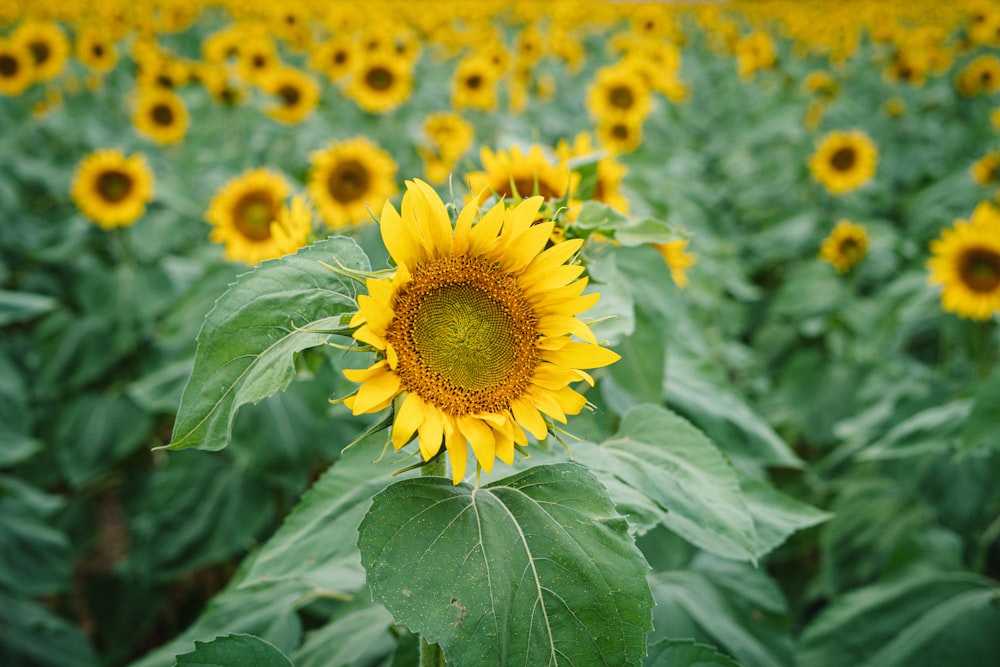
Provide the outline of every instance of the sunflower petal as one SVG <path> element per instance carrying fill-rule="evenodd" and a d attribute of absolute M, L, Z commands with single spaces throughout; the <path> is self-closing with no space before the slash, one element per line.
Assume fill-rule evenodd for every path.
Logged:
<path fill-rule="evenodd" d="M 513 417 L 519 425 L 533 435 L 536 439 L 541 440 L 545 439 L 547 435 L 547 427 L 542 416 L 531 402 L 522 396 L 511 401 L 510 406 Z"/>
<path fill-rule="evenodd" d="M 417 179 L 407 182 L 407 192 L 405 196 L 412 197 L 413 211 L 416 223 L 421 230 L 428 247 L 437 256 L 450 253 L 452 242 L 452 230 L 449 216 L 442 201 L 432 187 L 423 181 Z"/>
<path fill-rule="evenodd" d="M 412 269 L 421 258 L 418 240 L 403 222 L 402 218 L 390 202 L 386 201 L 383 207 L 379 222 L 381 236 L 386 249 L 397 265 L 406 266 Z"/>
<path fill-rule="evenodd" d="M 611 364 L 620 359 L 620 355 L 610 349 L 586 343 L 570 342 L 560 350 L 544 350 L 541 354 L 541 358 L 552 363 L 570 368 L 587 369 L 600 368 Z"/>
<path fill-rule="evenodd" d="M 539 319 L 537 327 L 538 331 L 544 336 L 560 336 L 568 334 L 574 335 L 588 342 L 596 345 L 598 342 L 590 327 L 580 320 L 572 316 L 560 315 L 547 315 Z"/>
<path fill-rule="evenodd" d="M 439 409 L 431 405 L 425 405 L 423 421 L 418 428 L 420 452 L 425 461 L 429 461 L 433 456 L 437 454 L 441 447 L 443 435 L 443 422 L 444 418 Z"/>
<path fill-rule="evenodd" d="M 453 484 L 458 485 L 464 477 L 467 466 L 468 449 L 466 439 L 459 431 L 457 426 L 451 417 L 445 417 L 445 444 L 452 469 L 452 476 Z"/>
<path fill-rule="evenodd" d="M 398 391 L 401 383 L 400 377 L 395 373 L 387 369 L 387 364 L 383 373 L 373 375 L 366 379 L 359 389 L 353 407 L 353 414 L 357 415 L 376 411 L 394 397 Z"/>
<path fill-rule="evenodd" d="M 493 430 L 484 422 L 474 417 L 465 415 L 457 417 L 456 422 L 460 431 L 470 444 L 479 464 L 486 473 L 491 472 L 495 458 L 495 439 Z"/>
<path fill-rule="evenodd" d="M 392 428 L 392 437 L 394 448 L 398 450 L 407 444 L 412 438 L 414 434 L 423 422 L 426 409 L 423 401 L 415 392 L 409 392 L 403 400 L 394 420 Z"/>

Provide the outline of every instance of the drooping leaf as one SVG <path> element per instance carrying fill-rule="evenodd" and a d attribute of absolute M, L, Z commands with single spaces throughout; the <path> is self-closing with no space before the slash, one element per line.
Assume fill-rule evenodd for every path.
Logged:
<path fill-rule="evenodd" d="M 648 566 L 628 536 L 626 523 L 616 511 L 600 482 L 581 465 L 566 463 L 538 466 L 480 488 L 452 484 L 444 478 L 424 477 L 395 483 L 377 496 L 361 525 L 359 543 L 372 594 L 402 624 L 442 647 L 448 664 L 465 665 L 639 665 L 644 655 L 652 602 L 645 576 Z"/>
<path fill-rule="evenodd" d="M 355 603 L 324 626 L 308 634 L 302 645 L 291 657 L 296 667 L 326 667 L 358 665 L 371 665 L 393 652 L 397 644 L 397 639 L 390 630 L 393 617 L 380 605 L 356 597 Z"/>
<path fill-rule="evenodd" d="M 205 449 L 220 449 L 227 446 L 237 409 L 247 403 L 255 403 L 288 386 L 295 374 L 294 356 L 302 350 L 320 345 L 330 339 L 329 330 L 341 328 L 341 316 L 353 309 L 352 285 L 319 263 L 338 263 L 352 269 L 368 270 L 368 258 L 352 240 L 335 236 L 299 250 L 294 256 L 264 262 L 254 270 L 241 276 L 219 300 L 207 317 L 199 336 L 194 369 L 182 396 L 170 448 L 198 447 Z"/>
<path fill-rule="evenodd" d="M 217 638 L 209 642 L 195 642 L 195 651 L 177 656 L 176 667 L 232 667 L 238 665 L 242 667 L 292 667 L 292 663 L 273 645 L 255 636 L 246 634 L 233 634 Z"/>

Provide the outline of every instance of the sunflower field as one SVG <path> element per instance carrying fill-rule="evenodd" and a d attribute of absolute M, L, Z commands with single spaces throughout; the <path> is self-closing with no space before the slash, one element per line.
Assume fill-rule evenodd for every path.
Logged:
<path fill-rule="evenodd" d="M 1000 7 L 996 0 L 644 2 L 617 0 L 318 1 L 182 0 L 63 2 L 4 0 L 0 6 L 0 666 L 17 667 L 252 665 L 258 667 L 560 666 L 929 667 L 1000 664 Z"/>

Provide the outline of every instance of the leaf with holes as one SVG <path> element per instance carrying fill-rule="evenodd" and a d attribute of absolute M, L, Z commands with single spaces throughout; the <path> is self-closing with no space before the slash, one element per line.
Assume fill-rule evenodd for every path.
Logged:
<path fill-rule="evenodd" d="M 442 647 L 449 665 L 640 665 L 646 650 L 645 637 L 651 629 L 652 598 L 645 575 L 649 567 L 629 536 L 625 520 L 617 513 L 605 489 L 585 467 L 572 463 L 538 466 L 480 488 L 452 484 L 445 478 L 425 477 L 395 483 L 377 496 L 359 529 L 359 546 L 372 595 L 402 624 Z"/>
<path fill-rule="evenodd" d="M 266 261 L 254 270 L 239 277 L 209 313 L 198 337 L 198 348 L 193 372 L 184 390 L 169 449 L 193 447 L 215 450 L 224 448 L 228 443 L 237 410 L 244 404 L 257 402 L 288 386 L 295 374 L 294 358 L 297 352 L 326 343 L 332 335 L 325 331 L 341 328 L 342 316 L 356 309 L 352 291 L 354 285 L 322 265 L 321 261 L 331 264 L 338 262 L 351 269 L 365 271 L 369 268 L 368 258 L 354 241 L 341 237 L 334 237 L 313 244 L 286 258 Z"/>

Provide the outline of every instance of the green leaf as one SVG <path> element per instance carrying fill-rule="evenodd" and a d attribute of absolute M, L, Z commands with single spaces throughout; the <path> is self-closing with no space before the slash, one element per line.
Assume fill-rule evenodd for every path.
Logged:
<path fill-rule="evenodd" d="M 654 324 L 655 320 L 640 307 L 635 308 L 635 331 L 616 345 L 616 350 L 622 355 L 621 359 L 610 367 L 610 374 L 622 391 L 639 402 L 659 403 L 661 399 L 666 355 L 665 340 L 662 330 Z"/>
<path fill-rule="evenodd" d="M 182 667 L 293 667 L 291 662 L 273 645 L 255 636 L 246 634 L 232 634 L 207 642 L 195 642 L 195 650 L 189 653 L 178 655 L 176 665 Z"/>
<path fill-rule="evenodd" d="M 297 353 L 328 341 L 332 335 L 321 331 L 340 328 L 341 316 L 356 307 L 352 293 L 353 285 L 320 264 L 338 262 L 352 269 L 368 270 L 368 259 L 353 241 L 341 236 L 318 242 L 301 250 L 295 256 L 266 261 L 254 270 L 239 277 L 234 285 L 222 296 L 208 315 L 198 338 L 198 348 L 193 373 L 183 393 L 170 448 L 196 447 L 215 450 L 225 447 L 228 443 L 237 410 L 246 403 L 255 403 L 288 386 L 295 374 L 294 358 Z"/>
<path fill-rule="evenodd" d="M 1000 364 L 978 389 L 973 400 L 972 408 L 964 425 L 961 436 L 962 440 L 962 449 L 966 451 L 987 450 L 995 450 L 1000 449 L 1000 420 L 996 419 L 998 405 L 1000 407 Z"/>
<path fill-rule="evenodd" d="M 101 664 L 92 647 L 77 626 L 57 616 L 41 604 L 14 596 L 5 591 L 0 597 L 0 665 L 30 665 L 38 667 L 63 667 L 70 664 L 76 667 L 96 667 Z"/>
<path fill-rule="evenodd" d="M 64 533 L 51 526 L 43 504 L 49 502 L 49 497 L 15 478 L 0 477 L 0 590 L 10 590 L 33 596 L 57 592 L 67 588 L 70 580 L 72 555 L 69 541 Z"/>
<path fill-rule="evenodd" d="M 0 290 L 0 327 L 6 326 L 13 323 L 25 321 L 58 308 L 58 301 L 50 296 L 38 294 Z"/>
<path fill-rule="evenodd" d="M 1000 593 L 994 582 L 970 573 L 919 573 L 901 580 L 877 584 L 857 590 L 837 599 L 804 630 L 796 662 L 803 667 L 834 667 L 898 665 L 917 666 L 996 664 L 1000 656 L 1000 644 L 995 629 L 1000 626 L 1000 609 L 997 605 Z"/>
<path fill-rule="evenodd" d="M 755 559 L 759 552 L 753 518 L 741 493 L 735 470 L 714 444 L 702 433 L 681 417 L 659 406 L 641 405 L 630 409 L 623 418 L 620 431 L 595 450 L 581 450 L 579 459 L 593 469 L 613 476 L 625 486 L 636 490 L 654 502 L 666 513 L 662 520 L 665 525 L 695 545 L 723 556 L 740 559 Z"/>
<path fill-rule="evenodd" d="M 956 446 L 963 434 L 963 427 L 967 423 L 973 403 L 968 400 L 956 400 L 942 405 L 938 405 L 913 413 L 894 427 L 884 436 L 864 450 L 859 457 L 863 460 L 882 460 L 921 456 L 930 453 L 951 451 Z M 981 424 L 981 417 L 976 423 Z"/>
<path fill-rule="evenodd" d="M 395 483 L 377 496 L 361 525 L 359 544 L 372 593 L 403 625 L 441 646 L 450 665 L 639 665 L 644 655 L 652 602 L 645 576 L 648 566 L 628 536 L 626 524 L 595 477 L 581 465 L 564 463 L 536 467 L 481 488 L 452 484 L 445 478 L 425 477 Z"/>
<path fill-rule="evenodd" d="M 780 546 L 789 536 L 798 531 L 824 522 L 830 519 L 833 515 L 798 500 L 759 480 L 741 476 L 740 485 L 747 506 L 754 519 L 757 540 L 756 551 L 758 558 Z"/>
<path fill-rule="evenodd" d="M 656 642 L 650 646 L 649 653 L 643 663 L 643 667 L 741 667 L 730 658 L 720 653 L 712 646 L 697 643 L 689 639 L 672 639 L 666 638 Z"/>
<path fill-rule="evenodd" d="M 325 626 L 308 634 L 299 650 L 291 656 L 296 667 L 327 667 L 357 665 L 371 665 L 391 654 L 396 649 L 397 641 L 391 630 L 392 617 L 382 606 L 368 602 L 360 606 L 353 605 L 346 612 L 339 614 Z"/>

